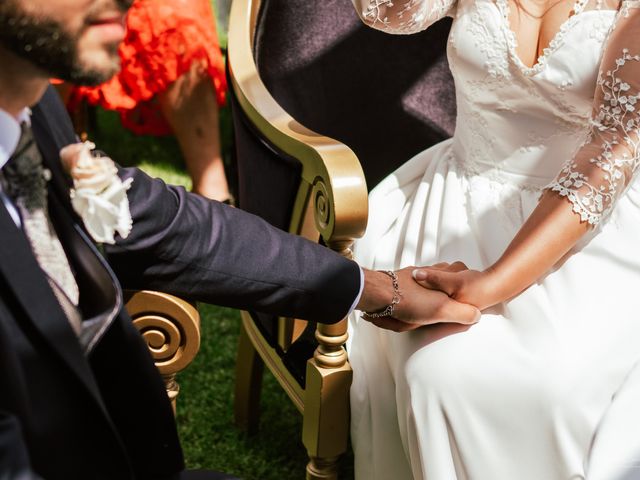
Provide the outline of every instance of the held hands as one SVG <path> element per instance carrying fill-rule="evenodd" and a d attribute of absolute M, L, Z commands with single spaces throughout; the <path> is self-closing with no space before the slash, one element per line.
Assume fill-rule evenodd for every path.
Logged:
<path fill-rule="evenodd" d="M 417 267 L 408 267 L 396 272 L 401 295 L 401 300 L 395 308 L 393 317 L 364 318 L 378 327 L 399 332 L 411 331 L 426 325 L 441 323 L 457 323 L 470 325 L 477 322 L 480 316 L 480 312 L 476 307 L 453 300 L 443 292 L 430 289 L 426 289 L 412 278 L 412 273 Z M 373 312 L 380 310 L 390 303 L 393 297 L 391 286 L 391 280 L 385 273 L 366 270 L 365 275 L 365 289 L 358 310 Z"/>
<path fill-rule="evenodd" d="M 490 269 L 484 271 L 470 270 L 461 262 L 456 262 L 452 264 L 445 263 L 437 264 L 430 267 L 421 267 L 413 271 L 413 277 L 417 283 L 426 288 L 437 290 L 445 293 L 451 298 L 463 303 L 473 305 L 482 310 L 499 302 L 497 290 L 494 286 L 494 272 Z"/>

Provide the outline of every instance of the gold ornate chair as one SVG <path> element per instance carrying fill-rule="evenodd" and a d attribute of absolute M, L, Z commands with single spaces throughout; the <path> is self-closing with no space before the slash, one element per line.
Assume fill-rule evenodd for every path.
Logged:
<path fill-rule="evenodd" d="M 326 0 L 318 3 L 305 0 L 233 0 L 228 41 L 228 71 L 236 144 L 239 207 L 263 217 L 277 227 L 321 243 L 347 257 L 354 240 L 363 234 L 368 216 L 367 183 L 371 186 L 417 152 L 451 135 L 455 119 L 455 98 L 444 51 L 449 25 L 446 21 L 423 34 L 401 38 L 381 34 L 363 26 L 348 0 Z M 265 364 L 303 415 L 302 440 L 310 458 L 306 471 L 307 479 L 337 479 L 337 459 L 346 451 L 349 428 L 349 391 L 352 373 L 344 346 L 348 336 L 346 320 L 331 326 L 310 324 L 295 319 L 275 318 L 256 312 L 243 312 L 238 354 L 235 405 L 236 424 L 249 431 L 257 430 L 261 378 Z"/>
<path fill-rule="evenodd" d="M 200 317 L 195 305 L 177 297 L 156 291 L 127 291 L 125 295 L 126 308 L 133 321 L 135 327 L 139 330 L 151 353 L 155 363 L 165 382 L 167 393 L 171 401 L 175 413 L 176 401 L 179 391 L 179 385 L 176 380 L 176 375 L 187 367 L 193 360 L 199 349 L 200 343 Z"/>
<path fill-rule="evenodd" d="M 282 220 L 271 218 L 272 223 L 317 242 L 321 238 L 328 247 L 348 257 L 353 238 L 361 236 L 366 225 L 367 211 L 367 191 L 362 170 L 356 157 L 350 149 L 340 143 L 306 129 L 282 110 L 265 88 L 257 74 L 252 52 L 252 36 L 260 1 L 234 0 L 230 18 L 228 61 L 230 67 L 232 88 L 237 102 L 234 114 L 236 133 L 240 132 L 239 122 L 245 122 L 245 128 L 257 129 L 266 149 L 278 152 L 275 157 L 291 161 L 294 196 L 290 218 Z M 268 366 L 303 416 L 302 440 L 311 459 L 307 467 L 307 479 L 337 478 L 336 467 L 337 458 L 346 451 L 349 425 L 349 391 L 351 372 L 344 346 L 347 336 L 347 320 L 331 326 L 310 326 L 303 322 L 288 318 L 270 319 L 253 312 L 242 312 L 242 329 L 239 347 L 236 386 L 235 414 L 238 425 L 253 431 L 257 427 L 260 384 L 263 362 Z M 245 195 L 251 188 L 242 172 L 245 165 L 239 161 L 240 207 L 250 210 L 254 197 Z M 318 344 L 311 352 L 301 338 L 313 331 Z M 243 148 L 249 146 L 248 139 L 236 136 L 238 156 L 244 156 Z M 298 348 L 303 351 L 302 365 L 293 366 Z"/>

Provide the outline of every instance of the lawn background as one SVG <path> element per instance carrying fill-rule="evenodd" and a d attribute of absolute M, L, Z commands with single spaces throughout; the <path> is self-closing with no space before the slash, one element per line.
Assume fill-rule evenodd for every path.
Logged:
<path fill-rule="evenodd" d="M 259 433 L 249 437 L 237 430 L 233 422 L 233 394 L 236 350 L 240 324 L 238 311 L 209 305 L 199 304 L 202 323 L 202 343 L 200 351 L 195 360 L 178 378 L 181 388 L 177 404 L 177 421 L 188 468 L 209 468 L 235 474 L 246 480 L 303 480 L 307 456 L 301 441 L 302 420 L 300 415 L 268 371 L 265 372 L 261 405 L 261 420 Z M 156 137 L 136 136 L 121 127 L 117 114 L 97 109 L 95 129 L 90 132 L 90 138 L 121 165 L 138 166 L 152 176 L 161 178 L 169 183 L 191 188 L 177 143 L 172 137 Z M 232 130 L 229 108 L 221 109 L 221 137 L 225 162 L 231 162 L 231 146 Z M 222 46 L 226 48 L 226 32 L 228 0 L 212 0 L 214 7 L 219 2 L 221 13 L 218 18 L 218 31 Z M 353 479 L 350 457 L 343 461 L 341 480 Z"/>

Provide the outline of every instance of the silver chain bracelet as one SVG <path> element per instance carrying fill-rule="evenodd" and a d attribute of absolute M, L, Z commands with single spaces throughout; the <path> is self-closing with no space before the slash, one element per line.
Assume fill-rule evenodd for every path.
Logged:
<path fill-rule="evenodd" d="M 390 277 L 392 281 L 393 291 L 393 297 L 391 303 L 384 308 L 383 310 L 375 312 L 362 312 L 362 318 L 367 319 L 377 318 L 384 317 L 392 317 L 394 313 L 396 305 L 400 303 L 401 296 L 401 292 L 400 292 L 397 274 L 393 271 L 380 271 Z"/>

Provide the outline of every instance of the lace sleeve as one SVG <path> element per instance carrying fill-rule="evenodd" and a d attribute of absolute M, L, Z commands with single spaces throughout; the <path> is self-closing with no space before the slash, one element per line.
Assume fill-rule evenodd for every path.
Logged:
<path fill-rule="evenodd" d="M 422 31 L 438 20 L 446 16 L 455 4 L 457 0 L 352 0 L 357 12 L 365 23 L 373 28 L 396 34 L 408 34 Z"/>
<path fill-rule="evenodd" d="M 572 159 L 565 164 L 556 178 L 548 188 L 567 198 L 572 203 L 574 212 L 580 215 L 581 220 L 595 226 L 608 216 L 621 194 L 634 178 L 640 164 L 640 0 L 624 2 L 615 26 L 608 39 L 601 65 L 594 97 L 594 106 L 589 135 Z"/>

